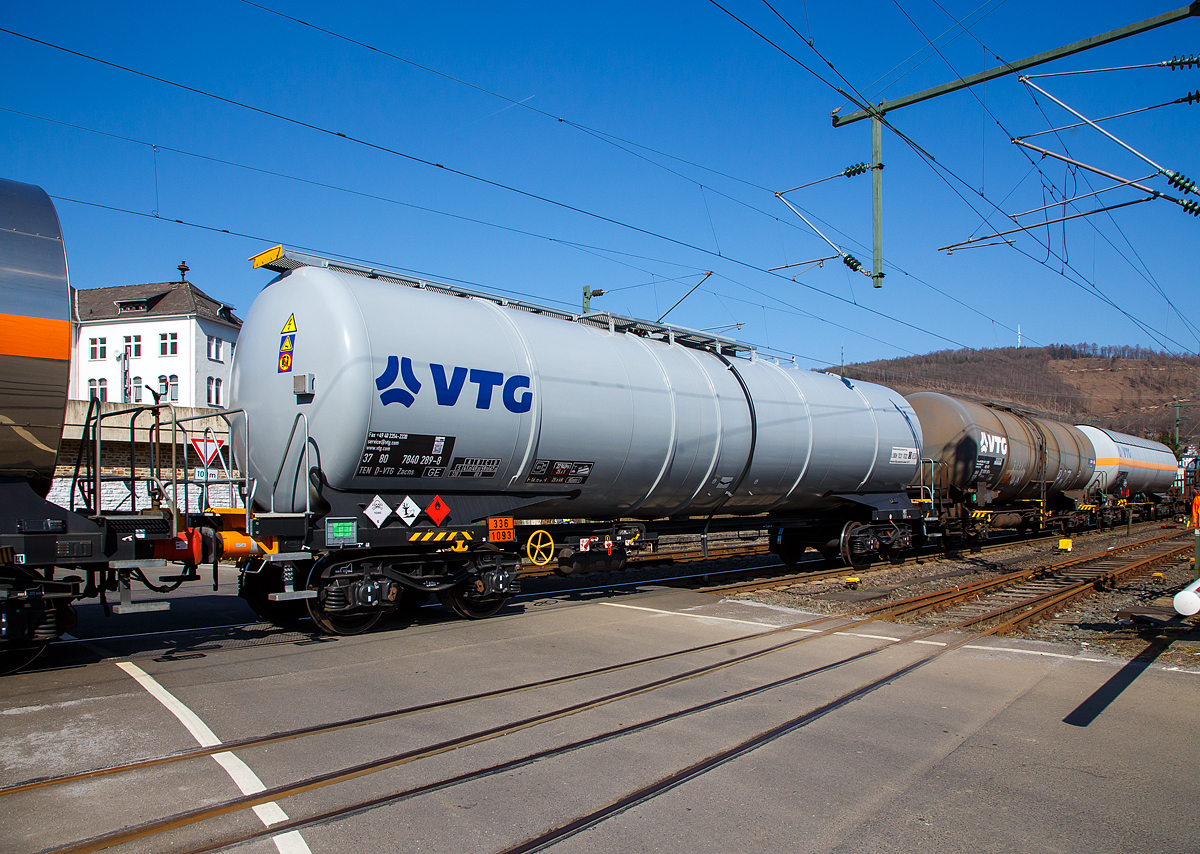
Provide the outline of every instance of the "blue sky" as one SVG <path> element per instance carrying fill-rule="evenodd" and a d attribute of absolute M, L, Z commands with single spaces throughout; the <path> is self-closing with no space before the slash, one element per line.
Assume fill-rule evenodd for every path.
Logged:
<path fill-rule="evenodd" d="M 285 117 L 292 123 L 0 32 L 0 176 L 40 185 L 58 199 L 73 283 L 81 288 L 173 279 L 182 259 L 201 288 L 244 311 L 270 277 L 244 260 L 274 242 L 577 309 L 583 285 L 608 290 L 592 307 L 656 319 L 704 275 L 715 273 L 666 318 L 681 325 L 721 330 L 810 367 L 954 348 L 1016 345 L 1018 325 L 1025 344 L 1099 342 L 1196 352 L 1200 344 L 1194 248 L 1199 220 L 1158 199 L 1013 236 L 1014 244 L 939 253 L 944 245 L 1016 227 L 1007 217 L 1113 183 L 1019 151 L 1008 138 L 1070 124 L 1074 117 L 1011 77 L 888 114 L 890 122 L 941 164 L 937 169 L 888 129 L 883 135 L 886 282 L 881 290 L 837 261 L 773 272 L 768 269 L 833 254 L 829 247 L 773 194 L 871 159 L 869 122 L 833 129 L 829 112 L 846 102 L 834 90 L 711 2 L 648 4 L 263 4 L 361 43 L 355 44 L 237 0 L 197 4 L 12 4 L 0 18 L 2 28 Z M 810 0 L 772 4 L 815 51 L 763 2 L 732 0 L 724 7 L 829 81 L 845 87 L 826 63 L 872 100 L 905 94 L 1141 20 L 1181 4 L 917 0 L 847 4 Z M 1038 79 L 1034 82 L 1091 119 L 1160 104 L 1200 89 L 1200 70 L 1148 69 Z M 829 239 L 870 266 L 870 175 L 832 180 L 788 195 Z M 1164 167 L 1200 178 L 1196 138 L 1200 105 L 1174 105 L 1103 123 L 1111 132 Z M 1042 67 L 1040 73 L 1153 63 L 1200 51 L 1200 21 L 1191 19 Z M 1086 126 L 1029 140 L 1129 180 L 1156 171 Z M 1145 197 L 1126 187 L 1039 214 L 1050 219 Z M 1147 185 L 1179 196 L 1160 176 Z"/>

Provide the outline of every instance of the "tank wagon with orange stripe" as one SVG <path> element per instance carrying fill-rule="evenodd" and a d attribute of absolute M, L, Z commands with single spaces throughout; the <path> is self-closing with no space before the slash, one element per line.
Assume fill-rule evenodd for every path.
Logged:
<path fill-rule="evenodd" d="M 60 225 L 53 204 L 43 189 L 30 185 L 0 179 L 0 365 L 0 673 L 20 665 L 74 623 L 73 600 L 117 589 L 135 566 L 179 558 L 199 563 L 201 551 L 197 534 L 181 533 L 175 518 L 165 509 L 99 511 L 66 509 L 46 500 L 54 473 L 63 430 L 69 380 L 71 339 L 66 256 Z"/>
<path fill-rule="evenodd" d="M 1157 442 L 1085 425 L 1076 426 L 991 403 L 974 402 L 939 393 L 923 392 L 907 396 L 921 422 L 925 441 L 921 468 L 910 489 L 916 503 L 925 506 L 933 535 L 972 543 L 987 536 L 989 530 L 1008 528 L 1027 530 L 1059 529 L 1064 532 L 1089 527 L 1110 525 L 1121 519 L 1163 519 L 1172 512 L 1170 492 L 1177 473 L 1177 460 L 1169 448 Z"/>

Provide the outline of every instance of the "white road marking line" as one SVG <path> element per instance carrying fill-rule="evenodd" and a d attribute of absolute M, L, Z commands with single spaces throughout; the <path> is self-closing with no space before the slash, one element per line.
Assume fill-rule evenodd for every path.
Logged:
<path fill-rule="evenodd" d="M 713 620 L 754 626 L 760 628 L 781 628 L 772 624 L 721 617 L 687 613 L 614 602 L 601 602 L 600 604 L 615 607 L 694 619 Z M 1105 659 L 1085 658 L 1077 655 L 1013 648 L 988 646 L 976 644 L 967 644 L 961 648 L 977 650 L 1015 653 L 1067 659 L 1084 662 L 1102 663 Z M 869 639 L 901 643 L 901 638 L 845 631 L 834 633 Z M 948 643 L 927 640 L 916 640 L 911 643 L 943 647 Z M 816 633 L 820 630 L 798 626 L 791 630 L 799 632 Z M 1200 675 L 1200 671 L 1183 670 L 1179 672 L 1194 672 Z M 1165 670 L 1174 670 L 1175 668 L 1164 667 Z"/>
<path fill-rule="evenodd" d="M 781 627 L 766 623 L 722 617 L 697 614 L 690 614 L 667 610 L 638 606 L 623 603 L 604 602 L 600 603 L 612 607 L 623 608 L 661 614 L 685 617 L 694 619 L 713 620 L 753 626 L 757 628 L 781 628 Z"/>
<path fill-rule="evenodd" d="M 153 678 L 132 662 L 118 662 L 117 666 L 131 676 L 181 722 L 202 747 L 211 747 L 223 743 L 198 716 Z M 213 759 L 225 770 L 244 795 L 251 795 L 265 790 L 265 786 L 249 766 L 231 752 L 213 754 Z M 280 854 L 312 854 L 298 830 L 272 837 Z M 286 820 L 289 816 L 274 802 L 254 806 L 253 810 L 266 827 Z"/>
<path fill-rule="evenodd" d="M 848 632 L 842 632 L 840 633 L 867 639 L 878 640 L 893 642 L 899 642 L 903 639 L 895 637 L 875 635 L 862 633 Z"/>

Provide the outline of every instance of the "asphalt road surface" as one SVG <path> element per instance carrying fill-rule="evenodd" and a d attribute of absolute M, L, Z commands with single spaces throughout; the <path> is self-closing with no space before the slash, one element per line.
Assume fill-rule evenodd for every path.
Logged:
<path fill-rule="evenodd" d="M 328 639 L 257 625 L 226 574 L 218 594 L 204 581 L 172 595 L 172 611 L 104 619 L 97 606 L 83 606 L 73 642 L 53 646 L 36 670 L 0 680 L 0 786 L 494 689 L 720 641 L 749 638 L 738 643 L 600 676 L 343 731 L 0 797 L 0 852 L 41 852 L 161 817 L 495 726 L 815 633 L 802 625 L 816 616 L 662 587 L 522 599 L 491 619 L 469 623 L 436 606 L 363 637 Z M 553 852 L 1020 852 L 1200 852 L 1196 814 L 1200 669 L 1176 670 L 1081 655 L 1064 647 L 997 638 L 947 652 L 793 730 L 551 844 Z M 244 844 L 238 851 L 331 854 L 371 851 L 500 852 L 768 730 L 938 651 L 949 636 L 902 644 L 915 628 L 873 622 L 685 681 L 459 749 L 123 845 L 119 851 L 189 850 L 203 843 L 400 791 L 708 703 L 708 708 L 509 770 Z M 767 638 L 748 637 L 783 625 L 802 628 Z M 823 668 L 765 692 L 751 689 Z M 710 701 L 747 692 L 720 706 Z"/>

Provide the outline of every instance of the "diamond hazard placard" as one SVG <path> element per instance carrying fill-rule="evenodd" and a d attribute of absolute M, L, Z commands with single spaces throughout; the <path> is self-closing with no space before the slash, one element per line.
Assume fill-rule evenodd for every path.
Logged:
<path fill-rule="evenodd" d="M 363 511 L 364 515 L 378 528 L 392 513 L 392 509 L 379 495 L 375 495 L 373 499 Z"/>
<path fill-rule="evenodd" d="M 407 525 L 411 526 L 413 522 L 419 515 L 421 511 L 420 507 L 407 495 L 396 509 L 396 513 Z"/>
<path fill-rule="evenodd" d="M 435 496 L 432 502 L 426 507 L 425 511 L 433 521 L 435 525 L 440 526 L 445 518 L 449 515 L 450 509 L 443 500 L 439 496 Z"/>

